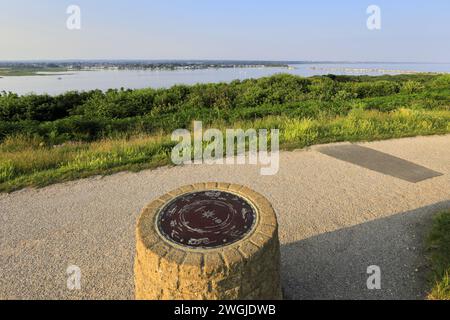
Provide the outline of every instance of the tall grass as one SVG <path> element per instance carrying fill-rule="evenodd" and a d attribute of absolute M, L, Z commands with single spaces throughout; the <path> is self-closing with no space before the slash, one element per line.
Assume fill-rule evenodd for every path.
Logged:
<path fill-rule="evenodd" d="M 428 244 L 431 262 L 432 277 L 433 287 L 428 297 L 431 300 L 450 300 L 450 211 L 449 211 L 438 214 L 435 218 L 428 240 Z"/>
<path fill-rule="evenodd" d="M 7 137 L 0 146 L 0 191 L 7 192 L 29 186 L 44 186 L 51 183 L 70 180 L 100 174 L 108 174 L 123 170 L 137 170 L 171 164 L 170 156 L 172 148 L 175 144 L 168 134 L 160 133 L 152 135 L 129 135 L 112 137 L 92 142 L 71 142 L 54 146 L 42 141 L 39 137 L 19 135 Z M 401 109 L 390 112 L 384 112 L 355 108 L 346 115 L 333 117 L 322 114 L 315 118 L 296 118 L 285 116 L 268 116 L 253 120 L 237 121 L 231 127 L 222 120 L 212 123 L 211 127 L 222 129 L 233 128 L 280 129 L 280 145 L 282 149 L 301 148 L 315 144 L 342 141 L 375 140 L 419 135 L 440 134 L 450 133 L 450 111 L 442 110 L 423 110 Z"/>

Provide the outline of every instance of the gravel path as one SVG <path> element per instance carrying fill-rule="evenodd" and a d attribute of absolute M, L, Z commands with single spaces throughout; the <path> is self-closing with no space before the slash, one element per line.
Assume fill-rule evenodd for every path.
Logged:
<path fill-rule="evenodd" d="M 350 164 L 319 153 L 316 147 L 306 150 L 281 153 L 280 173 L 275 176 L 261 176 L 256 166 L 190 166 L 160 169 L 135 173 L 124 173 L 60 184 L 37 190 L 28 189 L 0 196 L 0 299 L 132 299 L 134 290 L 132 268 L 134 253 L 134 225 L 140 209 L 153 199 L 179 186 L 198 182 L 213 181 L 230 182 L 246 185 L 267 196 L 272 202 L 279 216 L 282 257 L 283 284 L 286 297 L 293 299 L 342 299 L 346 298 L 407 299 L 423 298 L 426 290 L 424 275 L 426 267 L 423 257 L 423 235 L 435 210 L 450 207 L 450 136 L 421 137 L 361 144 L 366 147 L 387 153 L 439 172 L 444 175 L 415 184 Z M 78 265 L 82 272 L 82 291 L 68 291 L 66 270 L 69 265 Z M 367 269 L 371 265 L 380 266 L 382 273 L 382 289 L 373 291 L 366 289 Z"/>

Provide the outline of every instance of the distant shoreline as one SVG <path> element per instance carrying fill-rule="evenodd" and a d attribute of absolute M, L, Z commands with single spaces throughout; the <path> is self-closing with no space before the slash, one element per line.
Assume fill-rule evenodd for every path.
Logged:
<path fill-rule="evenodd" d="M 237 62 L 222 62 L 210 63 L 191 61 L 172 63 L 168 65 L 161 62 L 153 62 L 149 65 L 138 62 L 132 64 L 124 62 L 116 63 L 111 61 L 106 63 L 93 62 L 76 65 L 68 64 L 61 65 L 48 62 L 44 64 L 22 64 L 14 65 L 14 72 L 6 69 L 6 64 L 0 64 L 0 91 L 13 92 L 23 95 L 31 93 L 56 95 L 71 91 L 81 91 L 119 89 L 169 88 L 178 85 L 190 85 L 212 83 L 230 83 L 237 80 L 257 79 L 278 74 L 290 74 L 306 78 L 310 77 L 331 75 L 340 76 L 392 76 L 398 74 L 405 75 L 450 74 L 450 64 L 443 65 L 411 64 L 333 64 L 308 63 L 285 65 L 272 62 L 263 63 Z"/>
<path fill-rule="evenodd" d="M 423 73 L 436 74 L 447 74 L 450 72 L 391 69 L 380 67 L 376 67 L 377 64 L 392 65 L 396 63 L 385 63 L 377 62 L 371 63 L 349 62 L 325 62 L 291 61 L 280 62 L 278 61 L 132 61 L 70 61 L 58 62 L 54 61 L 32 62 L 0 62 L 0 78 L 9 77 L 34 76 L 61 76 L 74 75 L 74 72 L 89 71 L 184 71 L 226 69 L 279 68 L 281 69 L 292 70 L 296 69 L 295 65 L 299 66 L 311 65 L 308 69 L 313 70 L 333 73 L 356 74 L 366 73 L 371 74 L 419 74 Z M 371 64 L 375 67 L 348 67 L 343 66 L 333 67 L 327 67 L 322 65 L 332 65 L 335 64 L 350 65 L 367 64 Z M 420 65 L 424 63 L 410 63 L 410 65 Z M 439 65 L 444 63 L 431 63 Z M 400 65 L 409 63 L 397 63 Z"/>
<path fill-rule="evenodd" d="M 340 72 L 360 74 L 361 73 L 372 73 L 395 74 L 430 74 L 446 74 L 449 72 L 429 72 L 410 70 L 406 70 L 375 68 L 350 68 L 346 67 L 338 68 L 329 68 L 317 67 L 313 66 L 309 68 L 312 70 L 317 70 L 329 72 Z"/>
<path fill-rule="evenodd" d="M 77 62 L 0 62 L 0 76 L 37 76 L 58 75 L 62 72 L 85 71 L 159 71 L 195 70 L 216 69 L 239 68 L 291 68 L 289 64 L 268 61 L 264 62 L 238 61 L 219 61 L 215 62 L 201 61 L 169 62 L 121 61 L 95 61 Z"/>

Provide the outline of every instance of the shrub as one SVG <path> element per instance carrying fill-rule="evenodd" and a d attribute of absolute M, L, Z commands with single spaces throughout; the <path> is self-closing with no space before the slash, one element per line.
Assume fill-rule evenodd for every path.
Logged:
<path fill-rule="evenodd" d="M 412 81 L 410 80 L 402 84 L 401 92 L 409 94 L 412 94 L 417 93 L 423 90 L 424 90 L 425 86 L 421 83 L 416 81 Z"/>
<path fill-rule="evenodd" d="M 72 140 L 91 141 L 120 134 L 132 135 L 138 133 L 170 132 L 177 128 L 188 128 L 193 120 L 200 120 L 207 124 L 220 121 L 231 124 L 236 121 L 256 119 L 271 116 L 287 116 L 293 118 L 308 118 L 315 119 L 320 114 L 331 116 L 344 116 L 357 106 L 362 109 L 389 112 L 402 108 L 450 110 L 450 77 L 446 75 L 407 75 L 374 77 L 364 76 L 329 76 L 305 78 L 292 75 L 280 74 L 270 77 L 214 84 L 200 84 L 192 86 L 176 86 L 166 89 L 117 90 L 81 92 L 71 92 L 53 97 L 46 95 L 31 95 L 21 96 L 4 92 L 0 94 L 0 141 L 11 135 L 23 134 L 27 136 L 40 136 L 49 144 L 59 144 Z"/>
<path fill-rule="evenodd" d="M 396 94 L 400 91 L 400 87 L 397 83 L 390 81 L 386 81 L 381 81 L 372 82 L 352 83 L 348 83 L 343 86 L 350 92 L 356 95 L 357 98 L 378 97 L 391 95 Z"/>

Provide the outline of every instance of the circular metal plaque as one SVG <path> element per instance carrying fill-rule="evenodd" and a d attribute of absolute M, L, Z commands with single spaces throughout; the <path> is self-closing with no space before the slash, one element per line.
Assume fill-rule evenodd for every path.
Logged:
<path fill-rule="evenodd" d="M 212 190 L 214 191 L 201 191 L 182 195 L 176 198 L 161 209 L 157 218 L 157 226 L 161 234 L 167 239 L 180 245 L 192 248 L 205 248 L 209 249 L 221 247 L 234 243 L 242 239 L 253 230 L 256 220 L 256 212 L 252 205 L 245 199 L 237 195 L 228 192 Z"/>

